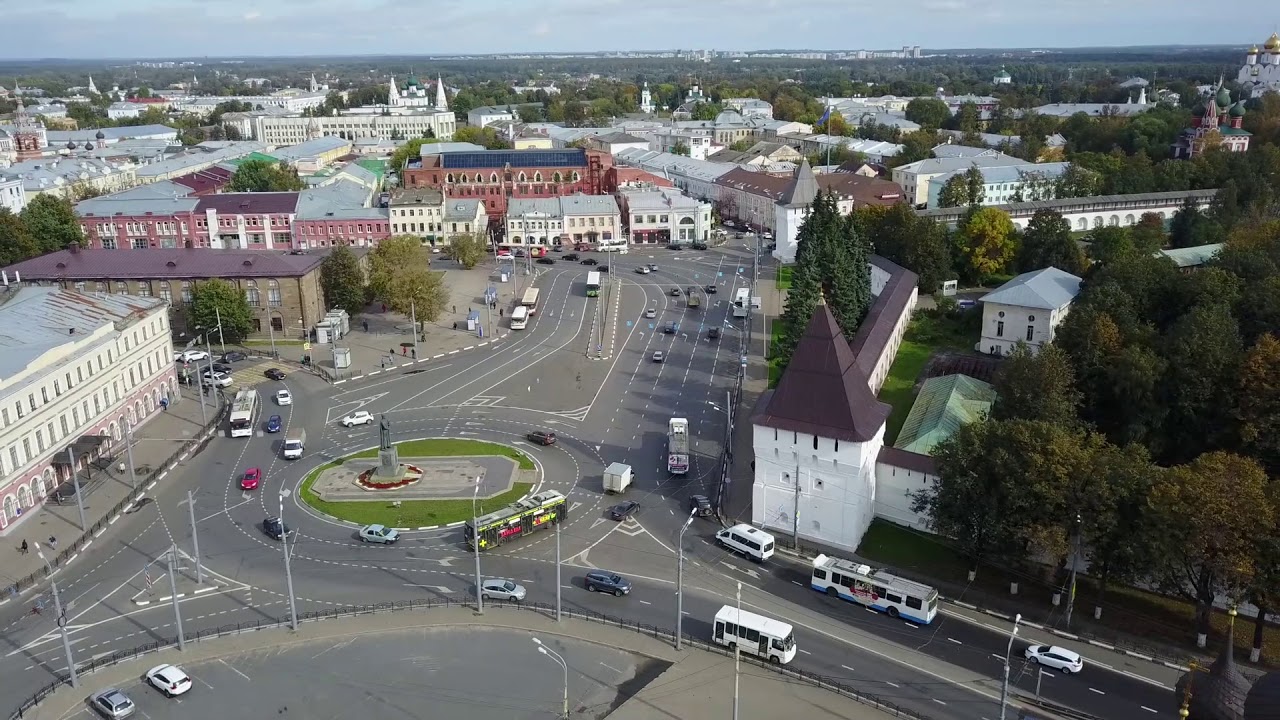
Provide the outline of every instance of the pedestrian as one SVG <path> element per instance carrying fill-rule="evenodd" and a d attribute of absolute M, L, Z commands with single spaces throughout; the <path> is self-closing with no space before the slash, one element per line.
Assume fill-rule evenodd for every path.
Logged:
<path fill-rule="evenodd" d="M 29 548 L 27 540 L 23 538 L 20 548 L 20 554 L 26 554 L 29 552 Z"/>
<path fill-rule="evenodd" d="M 406 356 L 407 354 L 407 347 L 406 347 L 402 345 L 402 356 Z"/>
<path fill-rule="evenodd" d="M 57 545 L 57 541 L 56 537 L 51 535 L 48 541 L 50 548 L 56 549 Z"/>
<path fill-rule="evenodd" d="M 387 310 L 387 307 L 385 303 L 382 303 L 381 305 L 381 309 L 384 314 Z"/>
<path fill-rule="evenodd" d="M 416 360 L 416 348 L 412 348 L 411 351 L 411 357 Z"/>
<path fill-rule="evenodd" d="M 504 316 L 504 310 L 503 308 L 499 308 L 500 319 L 501 318 Z"/>
<path fill-rule="evenodd" d="M 456 330 L 458 329 L 458 323 L 459 322 L 455 321 L 453 323 L 453 329 Z"/>
<path fill-rule="evenodd" d="M 363 330 L 367 333 L 369 329 L 369 325 L 367 320 L 363 320 L 365 321 L 362 321 L 363 326 Z"/>
<path fill-rule="evenodd" d="M 453 305 L 452 307 L 452 311 L 455 315 L 456 313 L 456 305 Z"/>

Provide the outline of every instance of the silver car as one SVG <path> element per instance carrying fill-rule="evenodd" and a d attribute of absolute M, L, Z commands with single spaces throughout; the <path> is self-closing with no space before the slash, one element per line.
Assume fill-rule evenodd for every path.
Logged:
<path fill-rule="evenodd" d="M 486 580 L 482 583 L 481 598 L 488 600 L 505 600 L 519 602 L 524 600 L 526 596 L 526 588 L 510 579 L 494 578 Z"/>
<path fill-rule="evenodd" d="M 109 688 L 93 695 L 90 699 L 90 703 L 95 711 L 102 716 L 111 720 L 117 720 L 130 717 L 135 713 L 136 707 L 132 700 L 120 690 L 113 688 Z"/>

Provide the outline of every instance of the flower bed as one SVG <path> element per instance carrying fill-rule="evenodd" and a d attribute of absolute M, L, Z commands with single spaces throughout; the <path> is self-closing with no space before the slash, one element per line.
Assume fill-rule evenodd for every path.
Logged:
<path fill-rule="evenodd" d="M 375 479 L 377 468 L 372 468 L 361 473 L 357 477 L 358 484 L 363 488 L 369 490 L 390 490 L 402 488 L 417 482 L 422 478 L 422 471 L 417 467 L 407 464 L 404 468 L 404 474 L 398 479 L 379 480 Z"/>

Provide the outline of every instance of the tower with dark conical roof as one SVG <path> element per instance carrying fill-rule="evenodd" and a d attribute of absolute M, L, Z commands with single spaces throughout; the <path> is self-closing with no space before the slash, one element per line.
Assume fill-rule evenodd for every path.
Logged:
<path fill-rule="evenodd" d="M 1188 720 L 1246 720 L 1245 707 L 1251 684 L 1235 665 L 1233 629 L 1237 611 L 1232 607 L 1229 611 L 1229 623 L 1224 645 L 1217 659 L 1206 671 L 1194 666 L 1180 678 L 1175 687 L 1175 697 L 1179 707 L 1185 703 L 1189 711 Z"/>
<path fill-rule="evenodd" d="M 817 197 L 818 187 L 817 178 L 805 157 L 800 164 L 786 189 L 775 203 L 774 231 L 776 246 L 774 256 L 786 262 L 794 261 L 796 244 L 800 227 L 807 216 L 811 205 Z"/>

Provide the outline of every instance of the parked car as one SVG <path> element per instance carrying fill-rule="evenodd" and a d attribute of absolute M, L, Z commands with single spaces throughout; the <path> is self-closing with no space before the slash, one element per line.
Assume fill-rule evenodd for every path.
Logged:
<path fill-rule="evenodd" d="M 359 537 L 362 542 L 386 544 L 394 544 L 400 537 L 399 533 L 396 529 L 387 527 L 380 524 L 371 524 L 362 528 L 359 532 Z"/>
<path fill-rule="evenodd" d="M 719 339 L 721 334 L 719 327 L 713 327 L 708 330 L 707 338 L 712 340 Z"/>
<path fill-rule="evenodd" d="M 665 358 L 664 351 L 660 350 L 655 350 L 652 355 L 652 361 L 656 363 L 663 363 Z"/>
<path fill-rule="evenodd" d="M 602 274 L 606 274 L 610 272 L 610 266 L 606 264 L 607 265 L 602 265 L 598 266 L 598 271 L 602 273 Z"/>
<path fill-rule="evenodd" d="M 185 693 L 190 690 L 192 685 L 191 679 L 180 667 L 169 664 L 164 664 L 152 668 L 144 675 L 149 683 L 168 697 L 174 697 Z"/>
<path fill-rule="evenodd" d="M 637 274 L 648 274 L 651 272 L 647 266 L 637 266 L 634 271 Z"/>
<path fill-rule="evenodd" d="M 683 246 L 678 243 L 672 243 L 667 246 L 668 250 L 676 251 L 683 250 Z"/>
<path fill-rule="evenodd" d="M 1071 650 L 1057 646 L 1039 645 L 1030 645 L 1025 652 L 1025 657 L 1034 664 L 1038 664 L 1050 668 L 1059 670 L 1065 674 L 1079 673 L 1083 668 L 1083 660 L 1079 654 Z"/>
<path fill-rule="evenodd" d="M 268 379 L 278 381 L 285 379 L 286 373 L 277 368 L 270 368 L 263 373 Z"/>
<path fill-rule="evenodd" d="M 244 353 L 239 351 L 229 351 L 222 356 L 221 361 L 227 363 L 232 363 L 245 360 L 248 356 Z"/>
<path fill-rule="evenodd" d="M 276 403 L 281 406 L 287 406 L 292 404 L 292 398 L 289 390 L 285 389 L 282 389 L 276 392 L 275 397 Z"/>
<path fill-rule="evenodd" d="M 700 242 L 695 242 L 690 245 L 691 249 L 699 251 L 704 251 L 708 249 L 708 244 Z"/>
<path fill-rule="evenodd" d="M 735 239 L 744 239 L 746 235 L 742 232 L 736 232 L 734 235 Z"/>
<path fill-rule="evenodd" d="M 211 364 L 212 370 L 217 373 L 229 374 L 233 372 L 232 366 L 219 362 L 215 362 Z"/>
<path fill-rule="evenodd" d="M 536 444 L 546 446 L 552 445 L 556 443 L 556 433 L 542 430 L 537 430 L 527 434 L 526 439 Z"/>
<path fill-rule="evenodd" d="M 562 253 L 564 250 L 563 245 L 557 244 L 552 246 L 551 251 L 558 253 Z"/>
<path fill-rule="evenodd" d="M 523 586 L 509 579 L 497 578 L 483 580 L 481 587 L 481 597 L 486 600 L 503 600 L 519 602 L 525 599 L 527 592 Z"/>
<path fill-rule="evenodd" d="M 663 334 L 673 334 L 677 333 L 678 329 L 678 323 L 675 321 L 671 321 L 666 324 L 663 328 Z"/>
<path fill-rule="evenodd" d="M 712 515 L 713 509 L 709 498 L 706 495 L 696 494 L 689 497 L 689 507 L 692 513 L 698 516 L 705 517 Z"/>
<path fill-rule="evenodd" d="M 279 415 L 271 415 L 266 422 L 265 431 L 268 433 L 276 433 L 282 431 L 282 417 Z"/>
<path fill-rule="evenodd" d="M 679 297 L 682 293 L 679 287 L 674 287 L 669 290 L 669 295 L 673 297 Z"/>
<path fill-rule="evenodd" d="M 584 579 L 586 589 L 590 592 L 607 592 L 619 597 L 630 593 L 632 587 L 630 581 L 620 575 L 609 571 L 594 570 L 587 573 Z"/>
<path fill-rule="evenodd" d="M 175 352 L 175 361 L 184 363 L 204 361 L 209 357 L 208 353 L 202 350 L 192 349 Z"/>
<path fill-rule="evenodd" d="M 555 259 L 550 257 L 545 256 L 539 258 L 534 261 L 538 264 L 547 265 L 555 265 Z"/>
<path fill-rule="evenodd" d="M 341 424 L 345 427 L 352 427 L 356 425 L 366 425 L 372 423 L 375 419 L 371 412 L 361 410 L 353 413 L 345 417 L 341 420 Z"/>
<path fill-rule="evenodd" d="M 98 714 L 111 720 L 119 720 L 130 717 L 135 713 L 136 707 L 132 700 L 123 692 L 115 688 L 108 688 L 93 695 L 90 700 L 90 704 Z"/>
<path fill-rule="evenodd" d="M 626 501 L 611 507 L 609 511 L 610 518 L 616 521 L 622 521 L 634 515 L 640 507 L 638 502 L 634 501 Z"/>
<path fill-rule="evenodd" d="M 230 386 L 233 381 L 232 377 L 225 373 L 216 372 L 211 374 L 206 371 L 202 379 L 202 383 L 206 386 L 222 388 Z"/>
<path fill-rule="evenodd" d="M 242 490 L 251 490 L 259 488 L 261 477 L 261 469 L 254 467 L 246 470 L 243 475 L 240 481 L 240 486 Z"/>
<path fill-rule="evenodd" d="M 563 260 L 570 261 L 578 261 L 581 257 L 576 253 L 568 253 L 563 256 Z"/>
<path fill-rule="evenodd" d="M 773 234 L 769 231 L 764 231 L 761 236 L 763 240 L 768 241 L 773 240 Z"/>
<path fill-rule="evenodd" d="M 281 540 L 288 534 L 292 532 L 292 529 L 285 525 L 279 517 L 273 516 L 268 516 L 262 523 L 262 529 L 267 536 L 277 541 Z"/>
<path fill-rule="evenodd" d="M 657 312 L 655 308 L 649 308 L 645 311 L 644 316 L 645 318 L 650 319 L 656 318 Z"/>
<path fill-rule="evenodd" d="M 718 291 L 716 284 L 709 284 L 703 287 L 706 294 L 716 294 Z"/>
<path fill-rule="evenodd" d="M 598 260 L 594 258 L 585 258 L 580 261 L 580 264 L 590 266 L 595 266 L 599 264 Z"/>

